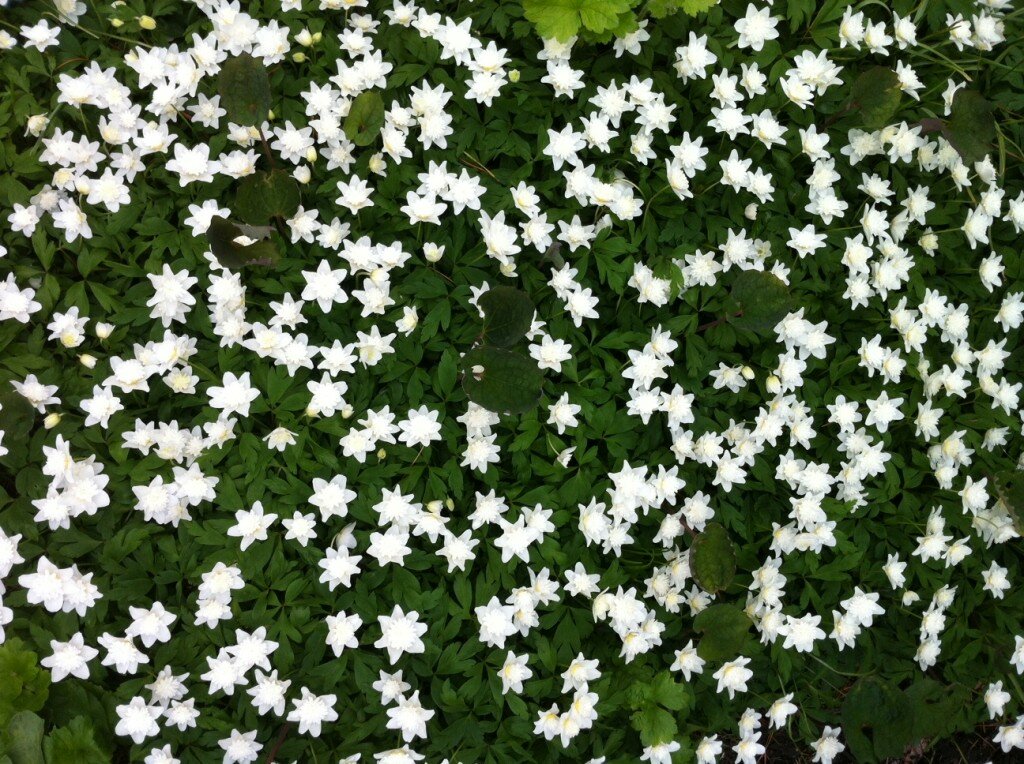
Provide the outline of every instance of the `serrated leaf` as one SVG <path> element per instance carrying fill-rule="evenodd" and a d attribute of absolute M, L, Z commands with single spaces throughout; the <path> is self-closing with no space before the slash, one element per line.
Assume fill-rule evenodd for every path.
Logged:
<path fill-rule="evenodd" d="M 741 314 L 730 318 L 730 322 L 739 328 L 751 330 L 763 335 L 770 333 L 781 319 L 790 311 L 792 304 L 787 285 L 772 273 L 763 271 L 748 270 L 740 273 L 733 284 L 730 296 L 737 305 Z"/>
<path fill-rule="evenodd" d="M 634 728 L 639 732 L 642 743 L 646 746 L 650 746 L 672 741 L 678 733 L 678 727 L 675 719 L 671 713 L 655 705 L 650 705 L 632 714 L 631 718 Z"/>
<path fill-rule="evenodd" d="M 5 445 L 10 447 L 19 439 L 25 438 L 31 431 L 36 412 L 31 405 L 25 398 L 6 383 L 0 390 L 0 429 L 6 433 Z"/>
<path fill-rule="evenodd" d="M 47 764 L 104 764 L 111 759 L 97 744 L 93 727 L 85 717 L 77 716 L 65 726 L 53 730 L 43 741 L 43 750 Z"/>
<path fill-rule="evenodd" d="M 996 125 L 993 104 L 975 91 L 962 89 L 957 91 L 953 98 L 950 117 L 943 134 L 960 155 L 965 163 L 971 164 L 984 158 L 991 150 L 992 144 L 996 137 Z"/>
<path fill-rule="evenodd" d="M 26 649 L 23 642 L 16 638 L 10 638 L 0 646 L 0 732 L 16 712 L 25 710 L 39 711 L 47 700 L 50 681 L 49 673 L 40 667 L 36 653 Z"/>
<path fill-rule="evenodd" d="M 235 211 L 245 222 L 254 225 L 266 225 L 273 218 L 288 219 L 294 215 L 300 204 L 300 196 L 298 184 L 285 170 L 273 170 L 268 172 L 261 171 L 241 178 L 236 195 Z"/>
<path fill-rule="evenodd" d="M 711 605 L 698 613 L 694 620 L 694 628 L 703 635 L 697 647 L 698 655 L 708 661 L 730 660 L 740 654 L 745 643 L 750 629 L 753 624 L 749 617 L 738 607 L 724 603 Z"/>
<path fill-rule="evenodd" d="M 243 54 L 227 59 L 222 65 L 218 80 L 218 89 L 221 99 L 220 104 L 226 110 L 228 119 L 244 126 L 260 126 L 269 116 L 271 94 L 268 73 L 263 63 L 249 54 Z"/>
<path fill-rule="evenodd" d="M 377 138 L 384 124 L 385 107 L 380 94 L 373 89 L 359 94 L 352 102 L 349 112 L 344 121 L 343 128 L 347 137 L 357 146 L 368 146 Z"/>
<path fill-rule="evenodd" d="M 620 23 L 620 15 L 630 11 L 629 0 L 524 0 L 523 4 L 524 16 L 536 26 L 538 34 L 545 39 L 555 39 L 563 42 L 567 41 L 584 29 L 597 33 L 613 31 Z"/>
<path fill-rule="evenodd" d="M 697 584 L 707 592 L 714 593 L 724 590 L 731 582 L 736 570 L 736 557 L 733 545 L 725 528 L 718 523 L 707 523 L 703 532 L 697 535 L 689 550 L 689 559 L 691 571 Z"/>
<path fill-rule="evenodd" d="M 213 218 L 207 232 L 207 237 L 210 243 L 211 251 L 223 267 L 234 269 L 252 265 L 273 265 L 280 259 L 281 253 L 277 245 L 271 240 L 258 240 L 247 245 L 237 242 L 238 237 L 245 236 L 251 239 L 256 237 L 252 234 L 265 235 L 272 229 L 262 230 L 239 226 L 218 216 Z"/>
<path fill-rule="evenodd" d="M 886 126 L 898 110 L 902 96 L 899 78 L 893 70 L 883 66 L 874 66 L 861 73 L 852 86 L 849 107 L 857 111 L 862 125 L 869 129 L 879 129 Z"/>
<path fill-rule="evenodd" d="M 519 353 L 491 347 L 483 347 L 472 350 L 465 355 L 462 362 L 463 375 L 463 387 L 469 399 L 491 411 L 498 413 L 522 413 L 536 406 L 540 399 L 543 375 L 533 360 Z"/>
<path fill-rule="evenodd" d="M 534 303 L 525 292 L 510 286 L 498 286 L 490 289 L 479 298 L 478 304 L 485 316 L 485 339 L 488 344 L 499 347 L 509 347 L 522 338 L 530 329 L 535 311 Z"/>
<path fill-rule="evenodd" d="M 688 685 L 676 682 L 672 674 L 666 670 L 655 676 L 651 689 L 651 699 L 655 702 L 670 710 L 679 712 L 691 708 L 694 701 L 693 691 Z"/>

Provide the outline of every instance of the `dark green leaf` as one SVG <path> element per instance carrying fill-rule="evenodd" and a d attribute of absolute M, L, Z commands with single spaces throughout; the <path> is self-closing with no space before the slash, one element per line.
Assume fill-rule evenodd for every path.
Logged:
<path fill-rule="evenodd" d="M 740 273 L 733 284 L 730 296 L 736 303 L 741 314 L 730 318 L 730 322 L 739 328 L 746 329 L 765 335 L 773 331 L 774 327 L 790 310 L 792 306 L 788 288 L 784 282 L 772 273 L 763 271 L 748 270 Z"/>
<path fill-rule="evenodd" d="M 695 580 L 699 586 L 709 593 L 714 593 L 724 590 L 732 580 L 736 570 L 736 558 L 734 549 L 726 529 L 718 523 L 708 523 L 703 532 L 698 535 L 691 545 L 689 552 L 690 567 Z"/>
<path fill-rule="evenodd" d="M 300 204 L 300 196 L 298 184 L 285 170 L 272 170 L 243 177 L 239 183 L 235 203 L 235 212 L 247 223 L 254 225 L 267 225 L 275 217 L 283 220 L 293 217 Z"/>
<path fill-rule="evenodd" d="M 526 293 L 513 287 L 499 286 L 490 289 L 479 298 L 478 304 L 485 314 L 485 339 L 488 344 L 499 347 L 509 347 L 519 340 L 529 331 L 535 312 L 534 304 Z"/>
<path fill-rule="evenodd" d="M 874 66 L 861 73 L 852 86 L 849 108 L 857 111 L 862 125 L 870 130 L 879 129 L 886 126 L 898 110 L 902 95 L 899 78 L 893 70 L 883 66 Z"/>
<path fill-rule="evenodd" d="M 740 654 L 752 624 L 750 618 L 737 606 L 726 604 L 715 604 L 704 609 L 694 618 L 694 628 L 703 634 L 697 648 L 698 655 L 706 660 L 712 661 L 729 660 Z"/>
<path fill-rule="evenodd" d="M 844 699 L 841 711 L 844 732 L 852 753 L 856 756 L 858 761 L 870 762 L 900 755 L 907 745 L 913 743 L 914 706 L 903 692 L 890 683 L 875 677 L 864 677 L 857 682 Z"/>
<path fill-rule="evenodd" d="M 42 749 L 42 742 L 44 726 L 43 720 L 34 712 L 25 710 L 17 713 L 9 720 L 3 736 L 3 748 L 14 764 L 44 764 Z"/>
<path fill-rule="evenodd" d="M 943 134 L 958 152 L 965 163 L 971 164 L 984 158 L 989 152 L 996 137 L 996 126 L 993 104 L 975 91 L 962 89 L 953 96 L 951 114 Z"/>
<path fill-rule="evenodd" d="M 247 53 L 227 59 L 222 65 L 218 81 L 218 88 L 221 99 L 221 105 L 226 111 L 229 120 L 245 126 L 258 126 L 268 119 L 270 107 L 270 87 L 268 73 L 262 62 Z"/>
<path fill-rule="evenodd" d="M 259 240 L 249 244 L 238 243 L 236 239 L 241 236 L 256 238 L 253 234 L 267 234 L 270 230 L 257 231 L 253 229 L 245 229 L 220 217 L 214 217 L 206 234 L 213 254 L 223 267 L 235 269 L 250 265 L 273 265 L 281 258 L 280 250 L 272 240 Z"/>
<path fill-rule="evenodd" d="M 343 127 L 346 136 L 357 146 L 368 146 L 377 138 L 384 124 L 385 107 L 380 94 L 376 91 L 372 90 L 361 93 L 355 98 L 345 119 Z"/>
<path fill-rule="evenodd" d="M 543 375 L 533 360 L 521 354 L 496 348 L 482 347 L 471 351 L 465 355 L 462 362 L 463 375 L 463 387 L 469 399 L 491 411 L 499 413 L 522 413 L 536 406 L 540 399 Z"/>

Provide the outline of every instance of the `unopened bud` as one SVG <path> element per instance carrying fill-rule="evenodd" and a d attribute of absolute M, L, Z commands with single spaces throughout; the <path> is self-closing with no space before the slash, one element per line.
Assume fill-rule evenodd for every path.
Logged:
<path fill-rule="evenodd" d="M 317 32 L 312 35 L 313 43 L 317 44 L 321 41 L 323 36 L 321 32 Z"/>
<path fill-rule="evenodd" d="M 95 332 L 97 337 L 102 340 L 109 338 L 115 328 L 111 323 L 99 322 L 95 324 Z"/>
<path fill-rule="evenodd" d="M 80 362 L 86 367 L 90 369 L 94 368 L 98 360 L 93 356 L 89 354 L 81 354 L 79 357 Z"/>
<path fill-rule="evenodd" d="M 453 511 L 455 507 L 455 501 L 449 496 L 445 501 L 445 505 L 449 511 Z"/>
<path fill-rule="evenodd" d="M 303 52 L 299 51 L 294 53 L 292 57 L 293 62 L 297 63 L 301 63 L 306 62 L 307 58 Z"/>
<path fill-rule="evenodd" d="M 313 44 L 313 35 L 306 29 L 302 29 L 295 37 L 296 42 L 305 47 L 307 47 Z"/>
<path fill-rule="evenodd" d="M 297 182 L 304 185 L 309 183 L 311 178 L 311 172 L 309 166 L 300 166 L 293 171 L 293 176 Z"/>
<path fill-rule="evenodd" d="M 780 379 L 775 375 L 770 375 L 766 381 L 766 388 L 769 393 L 774 394 L 778 394 L 782 388 Z"/>
<path fill-rule="evenodd" d="M 119 28 L 123 26 L 124 22 L 117 18 L 112 18 L 110 21 L 111 26 L 115 28 Z"/>
<path fill-rule="evenodd" d="M 440 512 L 443 506 L 443 502 L 440 500 L 434 500 L 427 503 L 426 506 L 427 511 L 435 514 Z"/>
<path fill-rule="evenodd" d="M 383 448 L 382 448 L 378 450 L 377 455 L 378 459 L 382 460 L 386 457 L 387 453 L 385 449 Z"/>
<path fill-rule="evenodd" d="M 311 147 L 307 149 L 305 156 L 307 161 L 311 163 L 315 162 L 317 158 L 317 152 L 315 147 Z"/>
<path fill-rule="evenodd" d="M 441 259 L 444 253 L 444 246 L 439 246 L 431 242 L 429 242 L 423 245 L 424 257 L 428 262 L 435 263 Z"/>
<path fill-rule="evenodd" d="M 343 419 L 350 419 L 354 412 L 354 409 L 350 405 L 346 405 L 341 409 L 341 414 Z"/>
<path fill-rule="evenodd" d="M 157 25 L 156 20 L 150 16 L 144 15 L 137 19 L 139 25 L 142 29 L 149 30 L 154 30 Z"/>
<path fill-rule="evenodd" d="M 49 117 L 45 114 L 37 114 L 29 117 L 26 127 L 27 134 L 37 137 L 45 130 L 49 123 Z"/>
<path fill-rule="evenodd" d="M 744 378 L 749 381 L 754 379 L 755 374 L 752 368 L 748 366 L 742 366 L 741 373 Z"/>
<path fill-rule="evenodd" d="M 744 214 L 747 219 L 752 221 L 756 220 L 758 212 L 758 205 L 751 203 L 744 209 Z"/>
<path fill-rule="evenodd" d="M 508 72 L 509 80 L 512 83 L 518 83 L 520 80 L 520 73 L 518 69 L 513 69 Z"/>
<path fill-rule="evenodd" d="M 59 413 L 50 413 L 45 417 L 43 422 L 45 429 L 51 429 L 57 426 L 60 422 L 62 418 Z"/>
<path fill-rule="evenodd" d="M 272 120 L 276 118 L 275 112 L 271 109 L 272 110 L 268 110 L 268 120 Z M 258 130 L 257 132 L 257 138 L 258 136 Z"/>

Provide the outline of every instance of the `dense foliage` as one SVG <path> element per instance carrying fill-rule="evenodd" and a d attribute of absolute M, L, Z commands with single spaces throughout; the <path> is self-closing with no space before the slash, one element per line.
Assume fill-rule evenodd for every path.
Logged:
<path fill-rule="evenodd" d="M 968 737 L 991 757 L 1024 749 L 1024 595 L 1018 586 L 1024 482 L 1021 435 L 1024 56 L 1021 15 L 1007 0 L 746 3 L 738 0 L 475 0 L 419 5 L 361 0 L 35 0 L 0 3 L 0 673 L 0 762 L 474 762 L 759 760 L 874 761 Z"/>

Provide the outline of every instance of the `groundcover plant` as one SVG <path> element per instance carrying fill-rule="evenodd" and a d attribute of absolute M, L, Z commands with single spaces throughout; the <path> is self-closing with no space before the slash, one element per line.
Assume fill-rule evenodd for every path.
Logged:
<path fill-rule="evenodd" d="M 708 0 L 466 0 L 420 4 L 371 0 L 40 0 L 0 3 L 0 762 L 612 762 L 984 760 L 1024 755 L 1024 595 L 1021 591 L 1021 391 L 1023 11 L 1007 0 L 712 2 Z"/>

